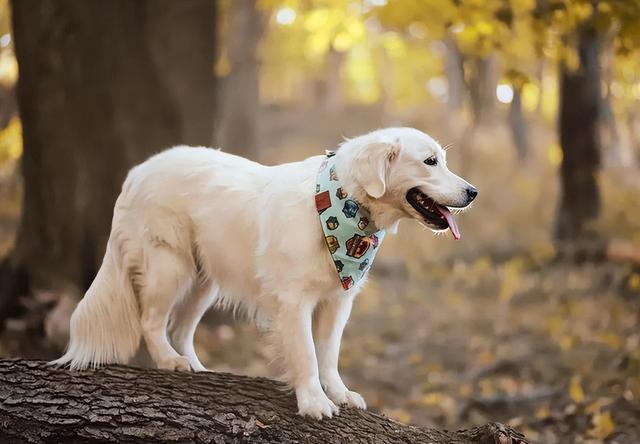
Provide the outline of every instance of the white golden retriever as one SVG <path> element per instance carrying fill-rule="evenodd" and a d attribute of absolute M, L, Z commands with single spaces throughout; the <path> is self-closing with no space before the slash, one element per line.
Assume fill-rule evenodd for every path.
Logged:
<path fill-rule="evenodd" d="M 155 364 L 161 369 L 205 371 L 194 350 L 193 340 L 196 327 L 205 311 L 215 303 L 244 311 L 256 322 L 269 327 L 284 365 L 286 381 L 295 389 L 300 414 L 320 418 L 338 413 L 338 404 L 366 408 L 363 398 L 346 387 L 338 372 L 338 357 L 342 333 L 364 278 L 345 291 L 341 286 L 320 226 L 314 201 L 316 176 L 325 156 L 315 156 L 299 162 L 267 166 L 210 148 L 176 147 L 157 154 L 130 171 L 115 205 L 112 228 L 103 263 L 96 277 L 71 317 L 71 336 L 67 352 L 54 364 L 69 364 L 72 369 L 111 363 L 128 363 L 137 352 L 142 337 Z M 400 218 L 413 218 L 435 231 L 449 228 L 456 239 L 460 234 L 448 207 L 463 208 L 478 194 L 473 186 L 447 169 L 444 149 L 429 136 L 413 128 L 387 128 L 343 142 L 335 156 L 335 169 L 343 187 L 354 200 L 367 207 L 377 227 L 395 231 Z"/>

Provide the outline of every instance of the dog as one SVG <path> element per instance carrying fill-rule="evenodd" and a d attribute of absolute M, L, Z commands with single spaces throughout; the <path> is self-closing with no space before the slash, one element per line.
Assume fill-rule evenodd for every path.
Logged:
<path fill-rule="evenodd" d="M 195 352 L 193 341 L 196 328 L 205 311 L 212 306 L 240 310 L 259 325 L 266 326 L 282 360 L 285 379 L 295 391 L 299 414 L 319 419 L 339 413 L 339 404 L 366 409 L 364 398 L 344 385 L 337 368 L 341 337 L 354 300 L 366 280 L 366 274 L 385 231 L 396 233 L 399 220 L 411 217 L 434 231 L 450 230 L 456 240 L 461 236 L 451 210 L 466 208 L 478 194 L 476 188 L 447 169 L 446 152 L 433 138 L 413 128 L 384 128 L 343 142 L 336 151 L 297 162 L 268 166 L 206 147 L 174 147 L 156 155 L 130 170 L 115 205 L 111 231 L 102 266 L 71 317 L 70 340 L 66 353 L 52 364 L 78 369 L 113 363 L 130 363 L 144 338 L 150 356 L 159 369 L 206 372 Z M 323 224 L 339 232 L 341 223 L 354 233 L 347 253 L 337 260 L 329 247 Z M 328 199 L 337 201 L 338 209 L 328 225 L 320 219 L 328 212 L 318 178 L 330 162 L 329 186 L 340 186 Z M 345 243 L 336 233 L 336 249 Z"/>

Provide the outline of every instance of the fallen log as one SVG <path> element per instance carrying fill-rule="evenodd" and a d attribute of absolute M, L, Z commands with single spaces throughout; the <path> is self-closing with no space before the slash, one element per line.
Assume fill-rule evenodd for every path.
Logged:
<path fill-rule="evenodd" d="M 122 366 L 112 366 L 86 371 L 72 371 L 47 367 L 44 362 L 19 359 L 0 359 L 0 443 L 84 443 L 88 442 L 149 443 L 360 443 L 507 444 L 526 444 L 524 437 L 507 426 L 495 423 L 456 432 L 404 425 L 378 414 L 344 407 L 339 416 L 319 421 L 297 416 L 294 396 L 283 384 L 264 378 L 256 378 L 220 373 L 189 373 L 142 369 Z"/>
<path fill-rule="evenodd" d="M 609 241 L 605 250 L 605 255 L 608 260 L 616 262 L 627 262 L 635 264 L 640 264 L 640 249 L 630 242 L 617 239 Z"/>

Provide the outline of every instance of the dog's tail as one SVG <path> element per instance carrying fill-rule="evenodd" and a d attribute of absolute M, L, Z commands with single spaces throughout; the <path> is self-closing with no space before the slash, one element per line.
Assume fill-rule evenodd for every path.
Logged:
<path fill-rule="evenodd" d="M 124 262 L 109 244 L 102 264 L 92 284 L 72 314 L 70 325 L 70 340 L 65 354 L 49 364 L 59 366 L 68 364 L 71 369 L 82 369 L 110 363 L 127 363 L 135 354 L 140 344 L 141 332 L 139 309 L 135 291 L 136 286 L 135 277 L 127 267 L 123 267 Z"/>

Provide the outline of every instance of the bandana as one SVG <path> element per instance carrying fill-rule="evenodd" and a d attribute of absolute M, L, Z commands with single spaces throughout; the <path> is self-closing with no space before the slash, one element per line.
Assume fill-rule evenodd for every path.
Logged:
<path fill-rule="evenodd" d="M 328 151 L 325 159 L 320 166 L 317 176 L 315 201 L 327 247 L 334 261 L 335 267 L 344 290 L 348 290 L 360 280 L 372 265 L 375 255 L 385 235 L 384 230 L 379 230 L 371 219 L 368 210 L 361 204 L 348 196 L 341 186 L 335 170 L 335 152 Z"/>

